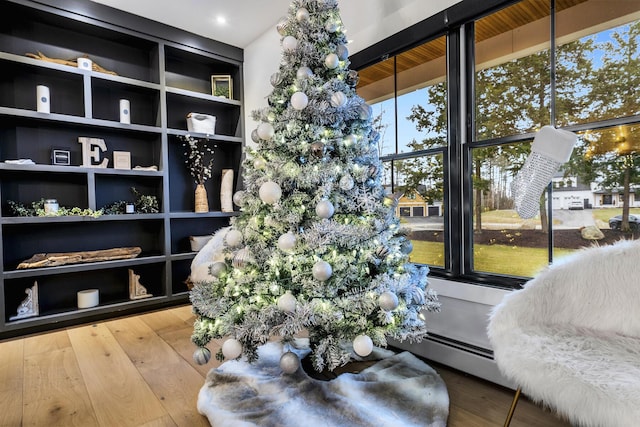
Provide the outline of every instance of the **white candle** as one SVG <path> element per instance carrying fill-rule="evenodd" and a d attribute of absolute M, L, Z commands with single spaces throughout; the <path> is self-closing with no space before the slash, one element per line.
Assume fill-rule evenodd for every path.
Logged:
<path fill-rule="evenodd" d="M 41 113 L 50 113 L 50 92 L 48 87 L 43 85 L 37 85 L 37 111 Z"/>

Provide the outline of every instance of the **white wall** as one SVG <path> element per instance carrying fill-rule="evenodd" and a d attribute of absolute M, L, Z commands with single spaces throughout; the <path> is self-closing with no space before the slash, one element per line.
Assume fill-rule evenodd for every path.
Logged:
<path fill-rule="evenodd" d="M 489 348 L 486 328 L 488 316 L 493 306 L 499 302 L 506 291 L 493 288 L 430 278 L 430 286 L 439 293 L 443 311 L 439 313 L 429 313 L 427 319 L 430 332 L 478 347 Z M 350 41 L 349 50 L 352 55 L 462 0 L 434 0 L 427 2 L 423 0 L 344 0 L 340 5 L 341 15 Z M 245 49 L 244 73 L 245 93 L 245 138 L 250 145 L 250 133 L 257 126 L 250 117 L 250 112 L 266 106 L 266 96 L 271 92 L 270 77 L 278 68 L 281 57 L 280 37 L 275 28 L 275 21 L 272 30 L 264 34 Z M 427 358 L 486 379 L 508 386 L 513 386 L 500 375 L 493 361 L 488 357 L 433 341 L 425 341 L 419 344 L 393 343 L 399 347 L 404 348 Z"/>

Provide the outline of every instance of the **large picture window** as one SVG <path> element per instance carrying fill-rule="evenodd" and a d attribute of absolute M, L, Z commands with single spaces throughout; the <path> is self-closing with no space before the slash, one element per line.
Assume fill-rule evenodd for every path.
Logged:
<path fill-rule="evenodd" d="M 433 274 L 490 284 L 511 286 L 520 284 L 554 261 L 593 243 L 610 244 L 622 238 L 640 238 L 640 95 L 640 1 L 558 0 L 487 1 L 485 10 L 475 2 L 467 0 L 424 22 L 425 40 L 415 40 L 418 26 L 396 36 L 394 44 L 414 47 L 386 53 L 384 62 L 367 59 L 367 51 L 359 53 L 361 81 L 357 91 L 375 108 L 377 124 L 385 137 L 380 153 L 385 163 L 385 180 L 390 191 L 404 194 L 397 208 L 403 224 L 411 230 L 414 243 L 412 261 L 431 265 Z M 574 132 L 579 136 L 570 160 L 560 169 L 538 201 L 540 212 L 533 218 L 521 219 L 515 211 L 513 181 L 526 159 L 536 132 L 545 124 Z M 446 45 L 451 40 L 461 41 L 455 50 Z M 370 53 L 379 54 L 374 45 Z"/>

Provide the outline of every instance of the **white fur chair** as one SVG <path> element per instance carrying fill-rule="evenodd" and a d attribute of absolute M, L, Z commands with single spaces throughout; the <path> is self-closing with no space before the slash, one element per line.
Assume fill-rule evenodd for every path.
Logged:
<path fill-rule="evenodd" d="M 640 426 L 640 241 L 622 241 L 613 245 L 584 249 L 551 266 L 525 285 L 523 289 L 509 293 L 492 312 L 488 328 L 489 337 L 493 347 L 495 361 L 503 374 L 514 381 L 528 397 L 552 408 L 576 425 L 592 427 L 599 426 L 624 427 Z M 519 393 L 517 392 L 505 425 L 509 424 Z"/>

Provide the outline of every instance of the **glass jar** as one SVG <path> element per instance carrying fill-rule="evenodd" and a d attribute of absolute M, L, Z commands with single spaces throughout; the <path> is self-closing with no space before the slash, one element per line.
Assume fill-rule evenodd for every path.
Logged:
<path fill-rule="evenodd" d="M 44 202 L 44 210 L 45 214 L 49 215 L 53 215 L 57 213 L 59 208 L 59 207 L 58 203 L 56 199 L 46 199 Z"/>

